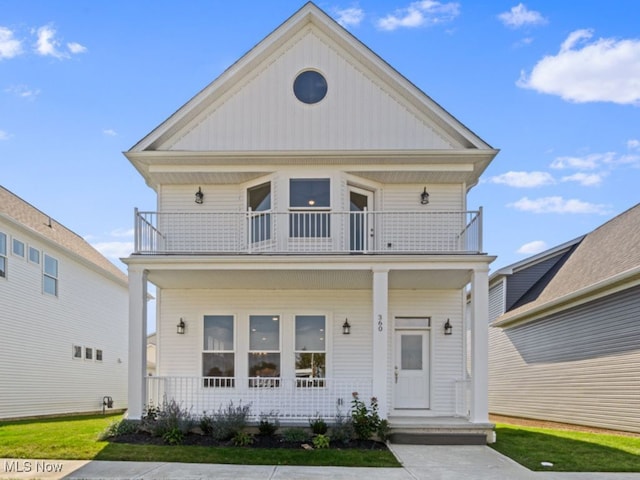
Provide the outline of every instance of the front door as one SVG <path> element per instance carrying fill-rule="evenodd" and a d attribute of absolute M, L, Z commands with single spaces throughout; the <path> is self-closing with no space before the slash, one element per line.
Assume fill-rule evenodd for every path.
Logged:
<path fill-rule="evenodd" d="M 402 330 L 395 331 L 395 365 L 394 370 L 395 392 L 395 408 L 402 409 L 425 409 L 430 407 L 429 400 L 429 342 L 430 330 Z"/>
<path fill-rule="evenodd" d="M 373 192 L 355 187 L 350 187 L 349 194 L 350 211 L 349 230 L 349 247 L 351 252 L 365 252 L 369 250 L 370 246 L 369 242 L 373 235 L 373 221 L 371 215 L 368 213 L 373 202 Z"/>

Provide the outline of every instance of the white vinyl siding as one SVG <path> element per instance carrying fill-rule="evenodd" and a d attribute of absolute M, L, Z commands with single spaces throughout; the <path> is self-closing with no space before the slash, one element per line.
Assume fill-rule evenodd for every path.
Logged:
<path fill-rule="evenodd" d="M 371 292 L 367 290 L 318 290 L 314 291 L 292 290 L 182 290 L 164 289 L 161 294 L 162 310 L 158 318 L 159 349 L 163 353 L 158 360 L 157 371 L 158 376 L 201 376 L 202 331 L 179 337 L 174 332 L 176 319 L 182 317 L 190 324 L 201 324 L 198 320 L 213 310 L 234 312 L 237 323 L 237 357 L 239 363 L 248 350 L 249 316 L 258 312 L 278 312 L 282 323 L 281 339 L 281 377 L 293 377 L 295 370 L 295 316 L 309 314 L 326 315 L 328 337 L 326 341 L 327 356 L 326 377 L 340 379 L 371 379 L 374 374 L 372 370 L 372 355 L 373 325 L 371 307 Z M 389 354 L 387 371 L 374 373 L 386 376 L 391 401 L 392 367 L 392 316 L 431 316 L 433 344 L 431 375 L 432 407 L 428 415 L 454 415 L 455 382 L 464 379 L 463 349 L 464 341 L 462 321 L 462 293 L 456 290 L 421 291 L 417 290 L 391 290 L 389 295 L 390 323 L 388 327 Z M 448 317 L 454 327 L 453 336 L 444 336 L 442 326 Z M 352 334 L 343 336 L 342 327 L 346 317 L 350 321 Z M 236 363 L 236 371 L 245 373 L 247 366 Z"/>
<path fill-rule="evenodd" d="M 285 46 L 284 53 L 255 67 L 255 72 L 233 86 L 194 121 L 195 128 L 177 133 L 161 149 L 197 151 L 245 150 L 296 150 L 313 149 L 336 150 L 415 149 L 420 148 L 451 149 L 454 143 L 444 132 L 435 130 L 427 116 L 417 110 L 410 102 L 393 92 L 390 86 L 375 79 L 374 75 L 338 45 L 320 34 L 306 29 Z M 328 84 L 328 92 L 325 98 L 315 105 L 305 105 L 295 98 L 292 85 L 296 75 L 311 66 L 322 73 Z"/>
<path fill-rule="evenodd" d="M 128 290 L 126 286 L 90 268 L 62 250 L 58 250 L 38 237 L 25 237 L 23 239 L 41 251 L 48 251 L 65 267 L 59 271 L 59 279 L 64 285 L 57 298 L 42 294 L 43 271 L 24 261 L 11 261 L 11 276 L 0 283 L 0 307 L 2 318 L 20 327 L 3 329 L 0 353 L 0 418 L 98 411 L 102 410 L 102 396 L 113 396 L 115 408 L 127 408 L 127 380 L 128 346 L 126 340 L 128 325 Z M 72 345 L 102 349 L 103 362 L 84 361 L 84 350 L 79 360 L 73 357 Z M 15 233 L 2 225 L 1 229 L 11 236 Z M 43 338 L 47 341 L 33 341 Z"/>
<path fill-rule="evenodd" d="M 640 373 L 640 288 L 636 287 L 624 292 L 569 310 L 550 318 L 502 330 L 497 328 L 490 329 L 490 374 L 489 405 L 491 413 L 542 419 L 636 432 L 640 432 L 640 384 L 638 380 Z"/>

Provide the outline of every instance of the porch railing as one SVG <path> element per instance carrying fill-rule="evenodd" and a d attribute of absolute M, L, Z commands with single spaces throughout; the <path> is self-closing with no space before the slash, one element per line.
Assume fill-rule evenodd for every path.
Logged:
<path fill-rule="evenodd" d="M 279 419 L 298 420 L 305 420 L 319 416 L 326 419 L 333 419 L 339 411 L 344 415 L 350 411 L 353 392 L 358 392 L 360 398 L 366 399 L 371 397 L 372 387 L 372 379 L 286 378 L 276 378 L 254 377 L 250 378 L 212 377 L 164 377 L 146 377 L 147 387 L 146 405 L 160 406 L 163 402 L 175 400 L 183 408 L 190 409 L 192 414 L 201 415 L 205 412 L 210 414 L 228 406 L 232 401 L 234 405 L 250 405 L 250 420 L 257 420 L 261 414 L 277 415 Z"/>
<path fill-rule="evenodd" d="M 135 212 L 135 254 L 299 254 L 342 253 L 387 254 L 467 254 L 482 253 L 482 210 L 474 211 L 369 211 L 347 212 L 325 211 L 294 211 L 284 212 L 266 211 L 193 213 L 189 212 Z"/>

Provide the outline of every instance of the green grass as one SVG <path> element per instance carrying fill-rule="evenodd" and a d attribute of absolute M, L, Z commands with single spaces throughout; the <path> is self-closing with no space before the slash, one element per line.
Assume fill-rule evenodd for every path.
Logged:
<path fill-rule="evenodd" d="M 99 415 L 6 422 L 0 422 L 0 458 L 58 459 L 148 461 L 198 463 L 213 463 L 259 465 L 361 466 L 372 467 L 400 467 L 392 452 L 376 450 L 334 449 L 309 451 L 303 450 L 180 446 L 137 445 L 113 443 L 98 440 L 98 436 L 112 423 L 120 419 L 120 415 Z"/>
<path fill-rule="evenodd" d="M 543 428 L 525 427 L 500 423 L 496 425 L 497 442 L 491 446 L 496 450 L 532 470 L 541 471 L 578 472 L 640 472 L 640 437 L 605 434 Z M 543 467 L 540 462 L 552 462 L 554 467 Z"/>

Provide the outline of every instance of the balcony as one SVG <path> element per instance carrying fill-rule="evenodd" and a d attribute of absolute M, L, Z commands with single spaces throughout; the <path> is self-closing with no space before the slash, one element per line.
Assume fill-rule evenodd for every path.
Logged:
<path fill-rule="evenodd" d="M 474 211 L 368 211 L 346 212 L 323 210 L 277 212 L 273 211 L 245 212 L 135 212 L 135 254 L 149 255 L 292 254 L 482 254 L 482 210 Z"/>

